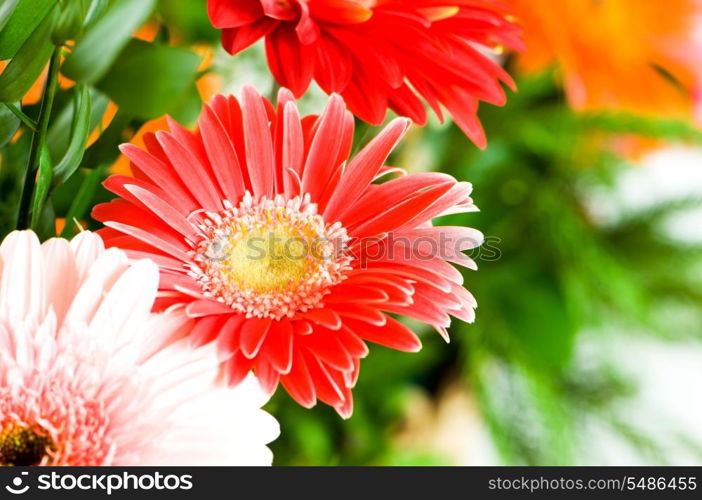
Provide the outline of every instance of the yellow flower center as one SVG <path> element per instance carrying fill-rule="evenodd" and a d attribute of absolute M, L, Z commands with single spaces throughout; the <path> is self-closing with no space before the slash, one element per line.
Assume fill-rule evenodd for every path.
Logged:
<path fill-rule="evenodd" d="M 277 319 L 318 306 L 330 287 L 342 280 L 350 259 L 343 253 L 347 233 L 337 224 L 328 226 L 316 212 L 316 206 L 303 199 L 286 200 L 279 196 L 272 200 L 264 198 L 256 202 L 248 195 L 238 208 L 231 208 L 220 214 L 209 214 L 209 223 L 203 226 L 203 238 L 195 252 L 194 259 L 197 265 L 193 272 L 206 293 L 251 317 L 272 317 Z"/>
<path fill-rule="evenodd" d="M 294 285 L 319 269 L 325 264 L 314 255 L 308 247 L 308 242 L 319 236 L 311 229 L 303 227 L 298 227 L 288 219 L 282 208 L 264 210 L 263 214 L 267 223 L 249 230 L 241 223 L 234 223 L 231 228 L 233 232 L 223 240 L 218 241 L 218 247 L 227 250 L 222 255 L 222 259 L 217 265 L 219 271 L 229 282 L 244 290 L 259 292 L 281 291 Z"/>

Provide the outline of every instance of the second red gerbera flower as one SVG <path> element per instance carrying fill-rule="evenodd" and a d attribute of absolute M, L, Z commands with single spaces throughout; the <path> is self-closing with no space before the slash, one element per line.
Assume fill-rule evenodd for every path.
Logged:
<path fill-rule="evenodd" d="M 319 399 L 334 407 L 343 417 L 352 414 L 352 390 L 359 372 L 359 362 L 368 352 L 365 341 L 414 352 L 422 346 L 414 333 L 392 316 L 403 315 L 430 324 L 446 338 L 451 316 L 472 322 L 476 300 L 462 287 L 462 276 L 449 262 L 474 268 L 474 262 L 461 251 L 480 245 L 483 236 L 472 228 L 431 226 L 431 219 L 443 214 L 476 210 L 469 197 L 472 187 L 445 174 L 429 173 L 400 176 L 377 185 L 374 180 L 401 170 L 384 167 L 384 161 L 410 125 L 408 119 L 396 119 L 348 163 L 355 122 L 339 96 L 333 96 L 323 115 L 300 118 L 290 91 L 281 90 L 277 109 L 250 88 L 244 88 L 242 103 L 231 97 L 218 96 L 205 109 L 195 134 L 171 121 L 171 131 L 145 135 L 146 151 L 127 144 L 121 149 L 131 160 L 135 177 L 111 176 L 105 186 L 121 198 L 94 208 L 93 216 L 108 227 L 101 232 L 107 244 L 125 249 L 135 257 L 151 257 L 161 268 L 159 308 L 180 309 L 197 321 L 189 336 L 196 347 L 216 340 L 226 379 L 234 386 L 253 369 L 266 390 L 273 391 L 280 381 L 295 400 L 309 408 Z"/>
<path fill-rule="evenodd" d="M 485 135 L 476 114 L 479 100 L 501 105 L 506 101 L 500 81 L 514 87 L 511 78 L 499 65 L 481 52 L 486 50 L 523 49 L 519 31 L 504 6 L 492 0 L 208 0 L 209 15 L 214 26 L 222 30 L 222 41 L 226 50 L 234 55 L 265 36 L 269 65 L 277 81 L 300 98 L 314 79 L 325 92 L 342 94 L 353 114 L 372 124 L 381 124 L 388 108 L 423 125 L 427 118 L 422 98 L 442 118 L 441 105 L 447 109 L 459 127 L 480 147 L 485 147 Z"/>

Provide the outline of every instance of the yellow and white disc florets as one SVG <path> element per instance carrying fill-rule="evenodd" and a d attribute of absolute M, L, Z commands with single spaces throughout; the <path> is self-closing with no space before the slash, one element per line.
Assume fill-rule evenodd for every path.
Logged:
<path fill-rule="evenodd" d="M 310 202 L 309 195 L 287 199 L 280 195 L 272 199 L 265 197 L 256 200 L 247 192 L 238 207 L 228 205 L 223 212 L 209 213 L 201 226 L 202 238 L 193 251 L 195 265 L 191 266 L 191 274 L 198 280 L 204 292 L 249 317 L 265 317 L 279 319 L 320 306 L 323 298 L 334 285 L 342 281 L 346 270 L 350 269 L 351 257 L 346 253 L 347 233 L 340 223 L 327 224 L 317 212 L 317 205 Z"/>

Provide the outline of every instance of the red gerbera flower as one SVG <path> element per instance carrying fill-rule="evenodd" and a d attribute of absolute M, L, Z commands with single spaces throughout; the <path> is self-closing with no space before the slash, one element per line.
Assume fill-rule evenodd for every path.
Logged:
<path fill-rule="evenodd" d="M 325 92 L 342 94 L 352 112 L 367 123 L 381 124 L 388 107 L 422 125 L 426 123 L 426 111 L 420 95 L 443 121 L 441 106 L 445 107 L 462 130 L 480 147 L 485 147 L 485 135 L 476 114 L 479 100 L 503 106 L 506 99 L 500 80 L 514 88 L 514 83 L 507 73 L 480 50 L 521 49 L 520 30 L 512 21 L 504 6 L 492 0 L 208 0 L 209 15 L 214 26 L 222 31 L 222 42 L 227 51 L 235 55 L 265 35 L 269 66 L 277 81 L 300 97 L 314 79 Z"/>
<path fill-rule="evenodd" d="M 377 185 L 374 179 L 403 172 L 383 166 L 386 158 L 410 125 L 407 119 L 398 117 L 348 163 L 355 124 L 341 97 L 334 95 L 322 115 L 300 118 L 291 92 L 281 89 L 277 109 L 248 86 L 241 102 L 232 97 L 217 96 L 205 109 L 194 134 L 171 120 L 170 129 L 144 135 L 145 151 L 127 143 L 121 150 L 131 161 L 135 178 L 116 175 L 106 180 L 106 187 L 121 198 L 95 208 L 92 215 L 108 227 L 101 232 L 107 244 L 125 249 L 134 257 L 151 257 L 161 268 L 159 308 L 181 309 L 196 321 L 190 335 L 194 347 L 216 341 L 226 380 L 234 386 L 252 369 L 268 392 L 275 389 L 279 381 L 302 406 L 314 406 L 317 398 L 334 407 L 344 417 L 352 412 L 352 389 L 358 376 L 359 360 L 367 355 L 366 340 L 404 351 L 418 351 L 422 345 L 416 335 L 393 316 L 403 315 L 428 323 L 446 338 L 451 316 L 472 322 L 476 301 L 462 286 L 462 276 L 448 261 L 474 268 L 474 262 L 460 251 L 480 245 L 483 236 L 476 230 L 459 227 L 431 227 L 431 219 L 442 214 L 476 210 L 470 199 L 471 185 L 440 173 L 402 175 Z"/>

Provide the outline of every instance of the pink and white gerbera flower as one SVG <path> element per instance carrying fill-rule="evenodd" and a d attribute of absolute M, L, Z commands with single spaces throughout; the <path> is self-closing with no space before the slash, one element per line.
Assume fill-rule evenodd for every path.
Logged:
<path fill-rule="evenodd" d="M 206 348 L 194 352 L 177 339 L 189 321 L 181 316 L 151 313 L 159 280 L 158 266 L 146 259 L 131 263 L 119 249 L 105 250 L 99 235 L 83 232 L 70 242 L 55 238 L 41 245 L 34 232 L 12 232 L 0 246 L 0 465 L 262 465 L 271 463 L 272 454 L 265 445 L 279 435 L 278 422 L 259 408 L 266 400 L 255 379 L 249 378 L 233 392 L 215 387 L 216 366 Z"/>

